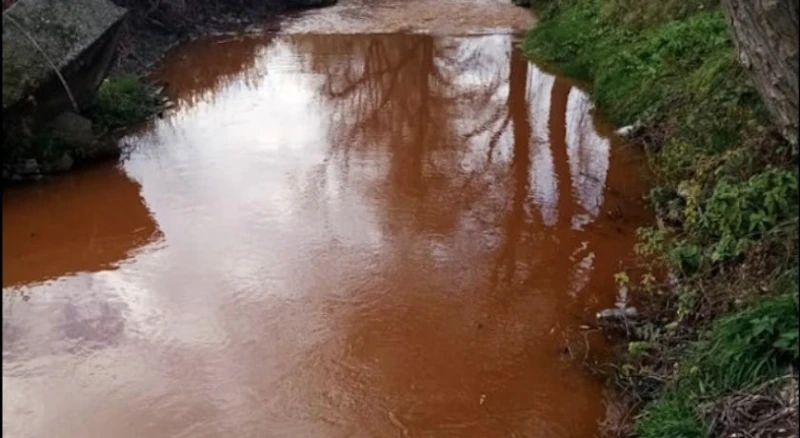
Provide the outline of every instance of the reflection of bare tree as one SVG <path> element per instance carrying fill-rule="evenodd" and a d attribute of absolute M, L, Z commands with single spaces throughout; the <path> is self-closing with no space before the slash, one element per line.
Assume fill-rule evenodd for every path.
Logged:
<path fill-rule="evenodd" d="M 323 38 L 296 38 L 292 41 L 299 49 L 315 54 L 310 61 L 310 69 L 325 76 L 322 93 L 333 109 L 333 123 L 331 127 L 331 159 L 341 159 L 346 169 L 355 150 L 381 150 L 392 155 L 391 170 L 392 180 L 412 191 L 419 189 L 424 172 L 436 172 L 433 151 L 456 147 L 452 114 L 465 104 L 483 109 L 502 82 L 495 71 L 489 71 L 490 78 L 480 77 L 480 86 L 454 87 L 453 82 L 463 75 L 465 68 L 479 64 L 481 45 L 465 46 L 450 40 L 421 35 L 409 36 L 383 35 L 367 37 L 342 35 Z M 468 139 L 485 131 L 487 126 L 502 114 L 501 108 L 463 137 Z M 347 58 L 348 62 L 330 62 L 337 57 Z"/>
<path fill-rule="evenodd" d="M 322 91 L 324 96 L 331 104 L 335 115 L 331 131 L 331 159 L 341 158 L 346 167 L 354 149 L 374 148 L 378 146 L 394 156 L 392 174 L 398 183 L 407 184 L 409 189 L 419 183 L 422 173 L 422 159 L 425 149 L 436 144 L 438 132 L 430 125 L 447 122 L 447 116 L 436 109 L 445 109 L 440 98 L 432 93 L 445 79 L 434 66 L 435 49 L 430 36 L 419 36 L 399 38 L 390 36 L 358 37 L 343 36 L 310 40 L 316 45 L 330 45 L 335 47 L 315 47 L 314 53 L 336 53 L 346 49 L 351 62 L 331 63 L 325 55 L 311 60 L 312 71 L 324 73 L 326 79 Z"/>
<path fill-rule="evenodd" d="M 378 184 L 387 185 L 377 191 L 386 205 L 386 223 L 394 234 L 411 225 L 452 239 L 463 221 L 479 221 L 487 234 L 500 237 L 493 253 L 493 283 L 495 288 L 517 287 L 534 282 L 562 281 L 572 275 L 573 267 L 589 264 L 592 249 L 584 246 L 581 233 L 573 229 L 574 216 L 586 210 L 582 197 L 588 187 L 582 175 L 597 158 L 586 155 L 595 145 L 588 106 L 570 104 L 572 86 L 530 66 L 508 38 L 435 39 L 429 36 L 340 36 L 320 38 L 294 37 L 288 40 L 297 53 L 304 53 L 305 70 L 320 75 L 323 98 L 331 111 L 329 156 L 314 174 L 315 189 L 330 183 L 331 171 L 346 180 L 353 164 L 382 167 Z M 550 259 L 534 273 L 518 269 L 542 257 Z M 542 209 L 542 224 L 549 229 L 536 225 L 534 208 Z M 495 162 L 504 147 L 513 158 Z M 604 189 L 602 174 L 590 192 Z M 567 134 L 577 122 L 580 132 Z M 496 174 L 501 179 L 487 180 L 486 174 Z"/>
<path fill-rule="evenodd" d="M 560 193 L 557 203 L 557 210 L 558 218 L 554 226 L 562 231 L 559 235 L 558 247 L 562 253 L 562 260 L 570 262 L 555 264 L 552 268 L 552 278 L 566 279 L 570 293 L 575 293 L 584 286 L 583 282 L 586 272 L 587 264 L 591 262 L 593 256 L 591 252 L 592 248 L 585 247 L 581 241 L 585 236 L 572 229 L 571 218 L 575 205 L 571 181 L 573 176 L 570 171 L 566 140 L 569 134 L 566 119 L 570 92 L 573 87 L 568 83 L 562 80 L 556 80 L 553 85 L 550 100 L 550 117 L 548 121 L 550 133 L 549 145 L 553 158 L 553 171 L 560 179 Z"/>
<path fill-rule="evenodd" d="M 528 176 L 530 164 L 530 156 L 529 151 L 531 140 L 530 122 L 528 118 L 526 89 L 527 79 L 527 64 L 519 51 L 513 50 L 509 59 L 509 90 L 507 102 L 508 107 L 503 128 L 513 119 L 514 159 L 511 166 L 512 177 L 514 184 L 513 189 L 512 206 L 507 221 L 506 232 L 506 240 L 500 252 L 500 258 L 503 262 L 496 265 L 498 269 L 503 268 L 508 282 L 512 281 L 514 277 L 516 264 L 516 250 L 523 236 L 521 234 L 525 228 L 526 218 L 526 205 L 529 198 Z M 492 149 L 494 145 L 490 144 L 488 149 Z"/>
<path fill-rule="evenodd" d="M 548 145 L 553 157 L 553 174 L 560 178 L 560 188 L 561 192 L 558 197 L 556 210 L 558 215 L 557 227 L 569 227 L 569 213 L 573 208 L 573 198 L 570 188 L 570 175 L 565 141 L 566 135 L 566 127 L 565 116 L 567 108 L 567 97 L 571 88 L 569 84 L 560 80 L 556 80 L 553 85 L 550 101 L 550 117 L 548 121 L 550 136 Z"/>
<path fill-rule="evenodd" d="M 608 139 L 600 137 L 594 128 L 594 124 L 591 115 L 591 104 L 587 95 L 574 87 L 569 94 L 566 112 L 566 148 L 569 158 L 570 172 L 573 182 L 573 187 L 579 206 L 585 211 L 573 219 L 574 223 L 578 226 L 594 219 L 599 213 L 599 208 L 602 202 L 609 162 L 609 143 Z"/>
<path fill-rule="evenodd" d="M 331 111 L 329 157 L 314 176 L 314 184 L 335 184 L 330 171 L 354 176 L 355 185 L 343 184 L 345 190 L 368 189 L 385 236 L 380 258 L 389 268 L 373 278 L 375 289 L 391 291 L 369 306 L 373 318 L 345 317 L 337 326 L 347 331 L 350 359 L 367 363 L 409 363 L 409 369 L 378 366 L 369 378 L 372 394 L 394 394 L 407 388 L 426 367 L 420 365 L 456 360 L 466 369 L 480 374 L 482 365 L 473 365 L 458 344 L 471 345 L 472 336 L 459 337 L 463 329 L 478 320 L 487 322 L 479 346 L 483 361 L 493 363 L 492 370 L 507 375 L 527 375 L 506 357 L 523 354 L 529 342 L 567 319 L 591 298 L 572 291 L 601 284 L 591 275 L 596 263 L 605 268 L 611 263 L 591 254 L 604 249 L 570 224 L 577 207 L 565 139 L 567 100 L 571 86 L 544 74 L 535 75 L 540 84 L 530 85 L 534 71 L 507 38 L 492 46 L 490 37 L 456 41 L 436 40 L 423 36 L 377 36 L 368 38 L 332 37 L 305 42 L 304 53 L 313 53 L 310 70 L 320 75 L 323 98 Z M 443 312 L 450 320 L 437 320 L 436 308 L 452 306 L 454 294 L 474 301 L 460 314 Z M 462 383 L 438 375 L 430 390 L 455 395 Z M 413 429 L 407 405 L 391 401 L 387 403 Z M 551 204 L 553 223 L 537 214 L 540 200 Z M 440 332 L 453 337 L 414 343 L 415 335 L 435 337 Z M 413 343 L 412 347 L 385 348 L 393 342 Z M 533 99 L 549 111 L 529 110 Z M 326 197 L 307 196 L 317 201 L 327 202 Z M 549 165 L 537 167 L 538 162 L 550 161 Z M 532 172 L 547 172 L 533 179 Z"/>
<path fill-rule="evenodd" d="M 486 130 L 505 111 L 491 102 L 506 79 L 494 67 L 481 65 L 486 47 L 478 41 L 467 44 L 457 39 L 438 39 L 425 35 L 389 35 L 359 36 L 339 35 L 322 38 L 297 36 L 286 40 L 298 52 L 307 53 L 305 69 L 325 78 L 321 85 L 322 97 L 330 110 L 329 149 L 326 161 L 314 172 L 312 189 L 322 193 L 329 182 L 330 172 L 340 172 L 342 180 L 348 180 L 353 162 L 364 163 L 366 157 L 381 156 L 378 160 L 367 160 L 370 166 L 380 166 L 379 172 L 385 176 L 381 183 L 390 186 L 380 190 L 397 193 L 387 200 L 395 204 L 388 211 L 404 210 L 410 202 L 418 209 L 409 222 L 394 216 L 387 222 L 391 226 L 453 227 L 463 211 L 457 208 L 449 209 L 435 199 L 451 193 L 474 189 L 452 169 L 466 141 Z M 438 224 L 417 220 L 427 214 L 436 215 Z M 459 114 L 469 114 L 469 119 L 459 121 Z M 504 50 L 509 47 L 508 41 L 502 40 Z"/>
<path fill-rule="evenodd" d="M 214 96 L 221 92 L 223 87 L 243 84 L 253 87 L 260 73 L 257 68 L 258 52 L 264 47 L 265 39 L 256 37 L 234 38 L 227 36 L 202 39 L 181 46 L 181 57 L 174 56 L 160 68 L 159 78 L 168 84 L 166 92 L 171 99 L 182 106 L 188 107 L 203 100 L 214 100 Z"/>

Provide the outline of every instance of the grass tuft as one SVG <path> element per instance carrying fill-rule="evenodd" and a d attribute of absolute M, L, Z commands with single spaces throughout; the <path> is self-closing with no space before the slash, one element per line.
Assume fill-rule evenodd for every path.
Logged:
<path fill-rule="evenodd" d="M 106 79 L 99 88 L 95 100 L 89 112 L 89 116 L 101 131 L 111 131 L 129 126 L 145 119 L 156 111 L 161 106 L 161 100 L 153 88 L 136 76 L 130 75 L 125 75 Z"/>

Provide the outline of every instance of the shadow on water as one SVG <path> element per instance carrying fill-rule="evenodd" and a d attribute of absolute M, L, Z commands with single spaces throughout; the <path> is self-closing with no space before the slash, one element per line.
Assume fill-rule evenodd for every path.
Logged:
<path fill-rule="evenodd" d="M 153 75 L 165 85 L 164 95 L 180 107 L 190 106 L 202 102 L 213 102 L 214 96 L 227 86 L 239 86 L 252 87 L 256 84 L 258 77 L 256 65 L 259 61 L 259 54 L 268 46 L 271 39 L 270 35 L 256 36 L 241 36 L 223 35 L 194 41 L 173 49 L 166 72 Z M 202 47 L 206 50 L 186 50 L 186 47 Z"/>
<path fill-rule="evenodd" d="M 15 234 L 3 247 L 12 257 L 13 283 L 33 297 L 30 302 L 4 295 L 10 330 L 4 330 L 4 375 L 17 390 L 4 390 L 15 409 L 4 407 L 4 428 L 44 436 L 60 431 L 71 436 L 314 436 L 593 437 L 604 412 L 601 382 L 581 369 L 581 362 L 601 358 L 607 346 L 599 332 L 583 336 L 577 328 L 614 301 L 613 275 L 632 252 L 636 227 L 651 217 L 640 198 L 645 187 L 638 156 L 610 135 L 610 128 L 593 119 L 590 101 L 580 89 L 527 63 L 509 35 L 458 37 L 387 35 L 304 35 L 198 40 L 175 51 L 159 72 L 177 106 L 127 139 L 134 151 L 119 171 L 74 175 L 77 188 L 42 187 L 42 195 L 4 198 L 4 234 Z M 106 235 L 106 250 L 89 263 L 58 256 L 66 248 L 88 248 L 98 230 Z M 43 209 L 66 220 L 37 248 L 15 230 L 44 229 Z M 145 245 L 157 234 L 160 243 L 132 253 L 130 247 Z M 565 340 L 577 340 L 579 347 L 565 354 Z M 118 269 L 67 276 L 118 265 Z M 48 412 L 33 409 L 49 399 Z M 50 261 L 77 263 L 53 268 Z"/>
<path fill-rule="evenodd" d="M 81 272 L 94 272 L 113 268 L 116 264 L 125 260 L 133 251 L 158 239 L 157 227 L 139 193 L 140 187 L 115 165 L 102 165 L 60 177 L 46 183 L 9 190 L 3 193 L 3 288 L 44 281 Z"/>

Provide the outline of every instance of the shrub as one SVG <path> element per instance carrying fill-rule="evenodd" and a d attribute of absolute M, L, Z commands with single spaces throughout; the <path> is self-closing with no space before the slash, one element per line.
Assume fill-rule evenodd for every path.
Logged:
<path fill-rule="evenodd" d="M 128 126 L 139 121 L 143 120 L 153 113 L 159 106 L 161 101 L 152 87 L 144 83 L 137 76 L 127 75 L 106 79 L 99 88 L 95 100 L 88 114 L 100 129 L 113 130 Z"/>

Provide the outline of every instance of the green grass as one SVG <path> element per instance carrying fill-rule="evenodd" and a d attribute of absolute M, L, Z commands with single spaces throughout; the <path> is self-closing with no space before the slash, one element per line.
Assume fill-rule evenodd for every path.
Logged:
<path fill-rule="evenodd" d="M 136 76 L 126 75 L 109 78 L 104 81 L 99 88 L 93 104 L 89 112 L 91 118 L 100 131 L 111 131 L 129 126 L 145 119 L 156 111 L 161 102 L 159 97 L 155 94 L 153 89 Z"/>
<path fill-rule="evenodd" d="M 672 137 L 669 141 L 683 144 L 683 148 L 705 155 L 717 153 L 738 143 L 738 139 L 750 125 L 755 129 L 764 123 L 763 112 L 756 93 L 748 84 L 744 73 L 735 61 L 732 43 L 728 35 L 725 19 L 718 10 L 703 11 L 680 21 L 672 20 L 651 28 L 636 30 L 603 22 L 601 10 L 608 3 L 601 0 L 573 1 L 574 5 L 550 20 L 545 20 L 529 33 L 525 46 L 531 58 L 556 66 L 563 74 L 590 81 L 595 100 L 614 124 L 627 125 L 638 121 L 670 125 Z M 687 163 L 678 161 L 669 169 L 673 177 L 683 176 L 680 171 Z"/>
<path fill-rule="evenodd" d="M 705 437 L 707 426 L 698 405 L 738 390 L 746 389 L 782 372 L 789 363 L 797 363 L 797 294 L 783 287 L 789 277 L 792 289 L 797 287 L 798 151 L 779 140 L 745 71 L 738 65 L 725 19 L 714 0 L 542 0 L 535 3 L 541 21 L 527 34 L 524 47 L 529 57 L 562 73 L 587 81 L 594 100 L 610 121 L 620 126 L 643 122 L 646 133 L 637 140 L 644 145 L 658 182 L 648 196 L 664 225 L 641 230 L 638 252 L 665 264 L 679 279 L 679 287 L 656 291 L 639 283 L 639 292 L 650 299 L 655 310 L 646 324 L 661 326 L 647 331 L 655 334 L 631 342 L 657 349 L 649 354 L 630 354 L 622 361 L 652 372 L 668 381 L 654 397 L 649 389 L 637 397 L 649 402 L 635 424 L 636 434 L 645 438 Z"/>

